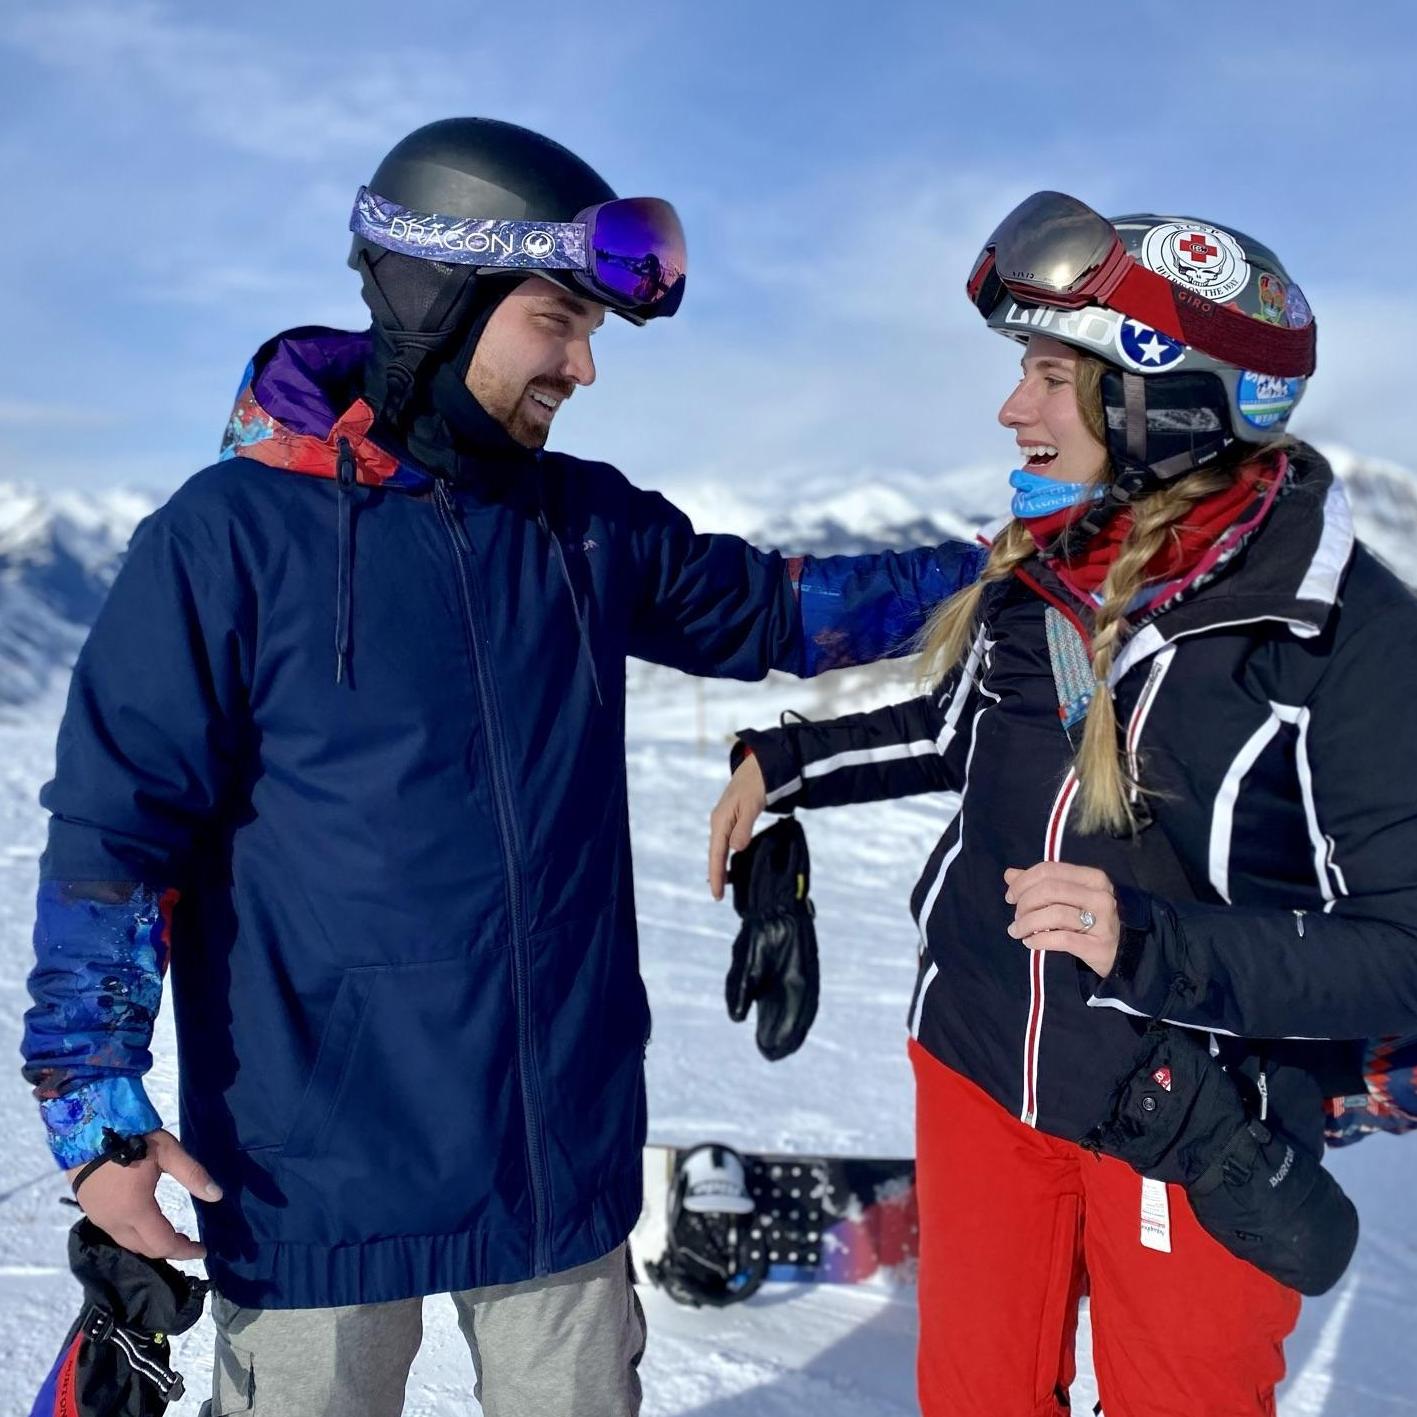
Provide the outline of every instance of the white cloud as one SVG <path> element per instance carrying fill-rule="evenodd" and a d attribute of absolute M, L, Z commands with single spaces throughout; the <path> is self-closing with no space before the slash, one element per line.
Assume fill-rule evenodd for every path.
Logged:
<path fill-rule="evenodd" d="M 38 61 L 82 79 L 90 101 L 100 98 L 118 112 L 151 111 L 155 102 L 193 132 L 269 163 L 314 162 L 335 153 L 384 150 L 391 134 L 410 130 L 441 109 L 452 112 L 466 92 L 468 46 L 458 62 L 444 52 L 385 43 L 356 66 L 345 53 L 333 64 L 262 39 L 238 27 L 207 24 L 154 0 L 117 5 L 78 0 L 31 7 L 13 21 L 6 42 Z"/>

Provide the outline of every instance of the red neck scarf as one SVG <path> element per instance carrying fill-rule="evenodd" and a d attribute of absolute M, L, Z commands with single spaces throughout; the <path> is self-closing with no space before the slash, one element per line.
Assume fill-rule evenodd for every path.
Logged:
<path fill-rule="evenodd" d="M 1181 522 L 1174 524 L 1162 548 L 1145 569 L 1145 582 L 1170 582 L 1186 575 L 1197 567 L 1208 551 L 1220 547 L 1223 534 L 1262 494 L 1272 494 L 1282 480 L 1288 462 L 1282 453 L 1275 457 L 1264 457 L 1242 466 L 1232 486 L 1219 490 L 1194 504 Z M 1092 592 L 1101 586 L 1133 524 L 1133 510 L 1124 507 L 1070 561 L 1056 565 L 1060 575 L 1075 591 Z M 1085 508 L 1077 505 L 1025 523 L 1038 548 L 1043 551 Z M 1256 520 L 1269 510 L 1273 495 L 1266 495 Z"/>

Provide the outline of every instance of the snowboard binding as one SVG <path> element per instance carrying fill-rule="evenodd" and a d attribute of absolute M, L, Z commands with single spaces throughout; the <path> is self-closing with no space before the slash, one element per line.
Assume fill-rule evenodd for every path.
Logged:
<path fill-rule="evenodd" d="M 660 1258 L 645 1265 L 650 1280 L 677 1302 L 694 1307 L 721 1307 L 744 1300 L 759 1289 L 768 1271 L 767 1249 L 752 1223 L 757 1206 L 748 1188 L 743 1157 L 726 1145 L 711 1143 L 694 1148 L 680 1159 L 672 1182 L 665 1249 Z"/>

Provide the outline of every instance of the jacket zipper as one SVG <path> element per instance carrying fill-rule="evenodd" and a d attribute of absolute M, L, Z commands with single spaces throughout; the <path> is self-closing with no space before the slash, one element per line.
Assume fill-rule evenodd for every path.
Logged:
<path fill-rule="evenodd" d="M 551 1272 L 546 1214 L 547 1170 L 539 1093 L 529 1029 L 529 949 L 524 927 L 522 866 L 512 825 L 512 806 L 499 709 L 480 642 L 481 619 L 468 567 L 473 555 L 444 483 L 436 481 L 433 495 L 440 519 L 453 547 L 479 698 L 488 744 L 488 756 L 493 778 L 493 801 L 507 875 L 512 931 L 512 957 L 517 1030 L 518 1066 L 527 1135 L 528 1168 L 531 1185 L 534 1233 L 533 1265 L 537 1277 Z"/>

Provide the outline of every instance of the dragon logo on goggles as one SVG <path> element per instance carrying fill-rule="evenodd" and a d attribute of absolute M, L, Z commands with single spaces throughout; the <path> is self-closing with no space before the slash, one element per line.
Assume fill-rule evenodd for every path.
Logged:
<path fill-rule="evenodd" d="M 586 228 L 581 222 L 555 223 L 489 219 L 472 220 L 418 212 L 381 197 L 364 187 L 357 195 L 349 230 L 381 247 L 408 256 L 485 268 L 586 270 Z"/>
<path fill-rule="evenodd" d="M 371 243 L 406 256 L 480 268 L 567 272 L 569 280 L 595 300 L 604 302 L 635 323 L 676 313 L 683 296 L 687 258 L 682 227 L 673 206 L 659 198 L 615 198 L 585 209 L 569 222 L 461 218 L 412 210 L 365 189 L 358 191 L 349 229 Z"/>

